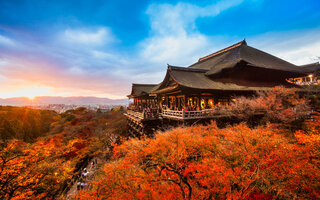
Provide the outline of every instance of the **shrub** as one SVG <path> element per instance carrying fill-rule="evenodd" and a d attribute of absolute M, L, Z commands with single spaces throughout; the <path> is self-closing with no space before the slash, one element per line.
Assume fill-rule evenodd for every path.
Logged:
<path fill-rule="evenodd" d="M 274 123 L 280 128 L 295 130 L 301 129 L 306 116 L 310 115 L 311 111 L 308 101 L 304 98 L 300 98 L 295 89 L 290 89 L 282 87 L 276 87 L 271 90 L 264 92 L 258 92 L 258 96 L 250 98 L 242 97 L 238 98 L 227 107 L 230 113 L 235 115 L 237 117 L 246 121 L 253 122 L 256 120 L 255 115 L 263 113 L 263 117 L 260 121 L 260 124 Z"/>

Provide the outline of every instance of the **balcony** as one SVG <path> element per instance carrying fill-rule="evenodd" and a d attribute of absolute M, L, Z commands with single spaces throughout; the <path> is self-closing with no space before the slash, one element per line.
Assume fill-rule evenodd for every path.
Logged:
<path fill-rule="evenodd" d="M 127 116 L 139 121 L 146 120 L 151 120 L 158 119 L 159 117 L 159 115 L 157 111 L 155 110 L 154 109 L 149 111 L 149 112 L 145 110 L 143 111 L 136 111 L 128 109 L 126 113 Z"/>
<path fill-rule="evenodd" d="M 168 109 L 162 111 L 161 116 L 164 118 L 180 120 L 200 119 L 211 118 L 223 117 L 227 116 L 225 111 L 214 109 L 208 109 L 197 111 L 189 111 L 181 110 L 183 111 L 168 110 Z"/>
<path fill-rule="evenodd" d="M 144 111 L 140 111 L 128 109 L 126 113 L 126 116 L 138 121 L 159 119 L 159 117 L 166 118 L 166 119 L 185 120 L 199 119 L 212 118 L 224 117 L 229 116 L 225 110 L 209 109 L 202 110 L 198 111 L 186 111 L 184 110 L 180 111 L 165 109 L 160 112 L 160 113 L 156 110 L 148 111 L 150 112 Z"/>

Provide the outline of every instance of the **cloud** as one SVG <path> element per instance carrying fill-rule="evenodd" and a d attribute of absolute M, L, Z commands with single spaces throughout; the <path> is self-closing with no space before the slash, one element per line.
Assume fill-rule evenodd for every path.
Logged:
<path fill-rule="evenodd" d="M 320 60 L 318 58 L 320 55 L 320 27 L 304 30 L 285 31 L 279 32 L 271 32 L 251 37 L 248 38 L 248 44 L 257 48 L 265 51 L 271 54 L 279 57 L 285 60 L 297 65 L 301 65 L 315 62 Z"/>
<path fill-rule="evenodd" d="M 15 46 L 15 42 L 11 39 L 2 35 L 0 35 L 0 47 L 2 45 L 11 47 Z"/>
<path fill-rule="evenodd" d="M 141 59 L 157 67 L 150 68 L 146 68 L 144 72 L 157 73 L 161 70 L 165 70 L 167 63 L 179 66 L 187 66 L 197 61 L 198 58 L 206 55 L 239 41 L 244 37 L 226 35 L 222 36 L 214 35 L 205 35 L 198 30 L 196 22 L 199 18 L 208 17 L 214 17 L 231 8 L 240 5 L 244 0 L 223 1 L 216 1 L 208 5 L 202 7 L 189 3 L 165 4 L 154 4 L 150 5 L 146 12 L 150 21 L 150 30 L 149 37 L 144 40 L 139 44 L 141 49 L 140 54 Z M 320 28 L 313 28 L 315 29 L 268 33 L 247 37 L 248 44 L 252 46 L 265 51 L 295 64 L 300 65 L 317 61 L 320 56 Z M 261 0 L 247 0 L 252 5 L 259 6 L 263 1 Z"/>
<path fill-rule="evenodd" d="M 43 87 L 52 88 L 52 95 L 75 96 L 96 96 L 101 97 L 120 98 L 124 98 L 124 92 L 128 93 L 130 88 L 125 88 L 121 83 L 117 81 L 113 81 L 109 79 L 104 79 L 101 77 L 92 76 L 88 76 L 84 74 L 78 74 L 68 75 L 65 73 L 59 73 L 48 75 L 51 73 L 49 72 L 44 73 L 40 72 L 35 72 L 35 73 L 22 76 L 6 76 L 3 83 L 7 87 L 2 87 L 0 92 L 3 97 L 4 93 L 13 92 L 22 88 L 29 87 L 33 87 L 35 83 L 41 85 Z M 37 78 L 37 76 L 42 76 L 41 78 Z"/>
<path fill-rule="evenodd" d="M 151 28 L 151 32 L 155 34 L 162 35 L 177 35 L 184 34 L 187 32 L 191 32 L 196 30 L 195 22 L 197 18 L 202 17 L 212 17 L 216 16 L 225 10 L 229 8 L 241 4 L 242 0 L 224 0 L 216 2 L 209 5 L 202 7 L 188 3 L 179 3 L 175 5 L 167 4 L 153 4 L 147 9 L 147 13 L 150 19 Z"/>
<path fill-rule="evenodd" d="M 243 0 L 223 0 L 214 1 L 204 6 L 200 6 L 189 3 L 163 4 L 159 3 L 152 4 L 144 11 L 149 20 L 150 29 L 146 37 L 133 46 L 123 46 L 117 37 L 113 33 L 112 29 L 106 25 L 92 27 L 83 25 L 78 27 L 69 28 L 65 26 L 50 30 L 50 34 L 43 34 L 40 29 L 38 33 L 26 31 L 22 34 L 15 34 L 5 29 L 10 35 L 14 35 L 15 40 L 0 34 L 0 83 L 6 86 L 1 89 L 0 94 L 18 87 L 22 91 L 24 87 L 38 84 L 42 87 L 48 87 L 54 94 L 67 96 L 74 95 L 90 95 L 102 97 L 123 98 L 130 92 L 131 82 L 150 83 L 158 83 L 163 80 L 168 63 L 172 65 L 187 66 L 197 61 L 198 58 L 209 54 L 243 39 L 243 36 L 213 35 L 206 35 L 198 30 L 196 21 L 205 17 L 215 17 L 231 8 L 241 4 Z M 303 64 L 314 62 L 313 58 L 320 57 L 320 29 L 281 32 L 267 33 L 246 38 L 249 45 L 285 59 L 296 64 Z M 248 0 L 255 4 L 255 0 Z"/>
<path fill-rule="evenodd" d="M 294 63 L 294 64 L 301 65 L 310 63 L 314 62 L 319 61 L 320 53 L 320 40 L 317 40 L 312 43 L 306 44 L 295 49 L 289 49 L 282 51 L 284 52 L 279 52 L 279 56 L 285 59 Z"/>
<path fill-rule="evenodd" d="M 97 45 L 99 46 L 104 45 L 113 41 L 115 41 L 115 38 L 109 28 L 105 27 L 102 27 L 95 30 L 72 29 L 68 29 L 64 31 L 62 36 L 64 41 L 71 43 L 86 45 L 93 45 L 91 46 Z"/>
<path fill-rule="evenodd" d="M 24 48 L 19 47 L 14 53 L 3 52 L 9 64 L 4 67 L 0 68 L 0 74 L 12 80 L 24 80 L 24 84 L 20 82 L 16 84 L 29 85 L 33 83 L 40 83 L 47 87 L 55 88 L 55 93 L 67 95 L 86 95 L 122 97 L 129 93 L 131 82 L 156 83 L 162 81 L 167 63 L 175 65 L 188 65 L 207 52 L 215 42 L 198 31 L 195 22 L 198 18 L 210 16 L 214 17 L 230 7 L 240 4 L 241 0 L 221 1 L 202 7 L 186 3 L 179 3 L 174 5 L 166 4 L 152 4 L 146 12 L 150 20 L 150 31 L 149 36 L 137 44 L 135 52 L 117 51 L 113 44 L 119 40 L 113 34 L 111 28 L 104 26 L 97 27 L 85 26 L 61 29 L 53 31 L 44 42 L 38 40 L 36 35 L 29 36 L 30 40 L 25 40 L 25 36 L 19 40 Z"/>
<path fill-rule="evenodd" d="M 209 41 L 204 35 L 198 34 L 188 35 L 184 34 L 177 37 L 171 36 L 155 37 L 148 39 L 142 43 L 143 48 L 142 52 L 142 56 L 148 60 L 149 62 L 163 64 L 167 63 L 181 65 L 190 64 L 195 59 L 195 55 L 203 51 L 203 48 L 206 48 Z M 194 52 L 198 51 L 198 53 Z"/>
<path fill-rule="evenodd" d="M 35 83 L 45 87 L 55 88 L 54 94 L 59 95 L 70 96 L 74 95 L 79 96 L 83 95 L 84 96 L 89 95 L 94 96 L 116 98 L 123 98 L 130 88 L 126 88 L 125 85 L 130 83 L 120 77 L 116 77 L 111 74 L 112 70 L 101 70 L 93 68 L 88 68 L 78 67 L 77 65 L 69 66 L 61 61 L 55 62 L 39 55 L 30 57 L 24 56 L 18 57 L 14 55 L 4 53 L 1 57 L 0 62 L 1 63 L 0 72 L 3 83 L 1 83 L 7 87 L 2 87 L 0 92 L 1 96 L 9 92 L 15 88 L 20 91 L 24 87 L 28 86 L 32 87 Z M 89 58 L 86 66 L 93 66 Z M 68 59 L 77 59 L 77 57 L 72 57 Z"/>
<path fill-rule="evenodd" d="M 216 43 L 209 37 L 200 33 L 197 29 L 195 21 L 199 18 L 204 17 L 214 17 L 218 15 L 222 12 L 230 8 L 241 4 L 242 0 L 229 0 L 231 1 L 222 0 L 203 7 L 201 7 L 188 3 L 179 3 L 174 5 L 168 4 L 153 4 L 147 9 L 146 14 L 149 16 L 151 29 L 150 32 L 150 36 L 140 43 L 141 52 L 140 56 L 145 60 L 149 61 L 153 64 L 158 64 L 163 66 L 167 63 L 175 65 L 189 65 L 196 61 L 199 56 L 204 54 Z"/>

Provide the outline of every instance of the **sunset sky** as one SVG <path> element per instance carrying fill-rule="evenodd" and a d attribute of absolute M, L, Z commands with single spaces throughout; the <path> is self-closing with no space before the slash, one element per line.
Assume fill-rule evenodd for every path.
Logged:
<path fill-rule="evenodd" d="M 159 83 L 163 79 L 168 63 L 177 66 L 187 66 L 197 61 L 197 59 L 241 40 L 245 38 L 248 44 L 296 64 L 304 64 L 319 61 L 320 53 L 320 0 L 261 0 L 181 1 L 157 1 L 89 0 L 85 1 L 79 0 L 44 1 L 40 0 L 26 1 L 0 0 L 0 98 L 23 96 L 92 96 L 114 98 L 123 98 L 131 91 L 131 83 Z"/>

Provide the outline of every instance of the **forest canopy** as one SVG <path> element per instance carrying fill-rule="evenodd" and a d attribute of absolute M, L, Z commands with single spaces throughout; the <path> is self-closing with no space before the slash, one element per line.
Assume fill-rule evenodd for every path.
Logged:
<path fill-rule="evenodd" d="M 257 96 L 250 98 L 241 97 L 229 105 L 216 107 L 228 115 L 236 116 L 246 122 L 224 128 L 219 128 L 214 121 L 208 125 L 201 125 L 189 127 L 180 127 L 156 134 L 154 138 L 130 139 L 119 145 L 115 145 L 112 158 L 104 167 L 101 175 L 94 183 L 93 190 L 81 192 L 76 198 L 83 199 L 90 199 L 94 197 L 101 199 L 320 199 L 320 134 L 320 118 L 319 114 L 311 112 L 311 108 L 307 99 L 300 96 L 296 90 L 279 87 L 267 92 L 262 92 Z M 258 121 L 255 115 L 256 111 L 262 111 L 263 114 Z"/>
<path fill-rule="evenodd" d="M 308 122 L 306 131 L 296 131 L 293 137 L 288 138 L 273 126 L 269 125 L 265 127 L 249 128 L 244 124 L 237 125 L 220 130 L 215 123 L 205 126 L 201 125 L 196 127 L 178 128 L 163 133 L 157 134 L 155 138 L 132 139 L 114 148 L 114 158 L 108 163 L 104 167 L 101 177 L 95 182 L 93 191 L 80 193 L 79 199 L 89 199 L 93 197 L 100 199 L 320 199 L 320 193 L 320 147 L 320 117 L 316 116 L 317 121 Z"/>
<path fill-rule="evenodd" d="M 121 134 L 125 134 L 125 121 L 122 112 L 116 112 L 98 113 L 81 108 L 74 110 L 70 110 L 61 114 L 49 111 L 34 110 L 29 108 L 9 107 L 1 107 L 2 115 L 6 123 L 8 122 L 15 132 L 11 133 L 6 139 L 6 143 L 0 144 L 0 199 L 56 199 L 63 195 L 71 186 L 72 182 L 79 173 L 80 170 L 88 164 L 89 160 L 94 156 L 108 151 L 112 141 L 116 140 Z M 0 128 L 8 128 L 2 124 Z M 115 124 L 122 128 L 116 129 Z M 17 129 L 14 123 L 18 123 Z"/>
<path fill-rule="evenodd" d="M 44 136 L 48 132 L 50 128 L 50 124 L 54 121 L 54 117 L 58 115 L 56 112 L 48 110 L 40 110 L 23 107 L 0 106 L 0 140 L 5 143 L 9 139 L 14 139 L 12 138 L 20 139 L 24 141 L 29 142 L 33 141 L 36 137 Z"/>
<path fill-rule="evenodd" d="M 89 111 L 84 108 L 80 108 L 59 114 L 49 111 L 40 111 L 27 108 L 1 107 L 0 117 L 12 123 L 18 122 L 20 128 L 12 128 L 15 132 L 4 139 L 0 147 L 0 199 L 52 199 L 63 198 L 81 171 L 93 157 L 103 154 L 105 160 L 96 177 L 87 189 L 79 192 L 75 199 L 239 199 L 320 199 L 320 114 L 312 111 L 308 100 L 300 97 L 295 90 L 276 88 L 269 92 L 262 93 L 255 97 L 249 98 L 241 97 L 226 107 L 217 107 L 228 115 L 235 116 L 245 122 L 218 128 L 216 122 L 188 127 L 178 127 L 146 137 L 134 138 L 129 137 L 126 127 L 126 120 L 120 108 L 106 113 Z M 0 128 L 11 131 L 11 123 L 2 123 Z M 263 111 L 263 115 L 256 122 L 255 111 Z M 28 137 L 24 137 L 28 130 L 33 133 Z"/>

